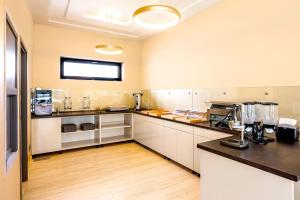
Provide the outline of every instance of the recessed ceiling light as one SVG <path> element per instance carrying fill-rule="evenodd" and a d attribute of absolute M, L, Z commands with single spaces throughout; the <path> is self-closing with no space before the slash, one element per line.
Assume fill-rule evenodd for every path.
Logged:
<path fill-rule="evenodd" d="M 118 55 L 123 53 L 123 48 L 120 46 L 114 45 L 110 45 L 100 44 L 95 47 L 95 52 L 102 54 L 109 55 Z"/>
<path fill-rule="evenodd" d="M 163 29 L 168 28 L 177 24 L 180 22 L 181 16 L 180 12 L 175 8 L 170 6 L 164 5 L 148 5 L 150 6 L 145 6 L 138 9 L 134 12 L 133 17 L 135 23 L 142 27 L 152 29 Z M 157 22 L 153 22 L 153 20 L 157 20 L 158 19 L 160 20 Z"/>

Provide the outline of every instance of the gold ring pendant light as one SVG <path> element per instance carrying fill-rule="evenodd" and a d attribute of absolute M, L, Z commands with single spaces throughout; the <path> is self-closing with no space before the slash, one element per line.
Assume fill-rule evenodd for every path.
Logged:
<path fill-rule="evenodd" d="M 121 46 L 113 45 L 100 44 L 95 47 L 95 51 L 98 53 L 108 55 L 118 55 L 123 53 L 123 48 Z"/>
<path fill-rule="evenodd" d="M 142 27 L 152 29 L 163 29 L 168 28 L 177 24 L 180 22 L 181 16 L 180 12 L 175 8 L 170 6 L 164 5 L 147 5 L 149 6 L 145 6 L 138 9 L 134 12 L 133 17 L 135 23 Z M 171 20 L 165 23 L 156 23 L 158 24 L 152 23 L 148 23 L 144 21 L 140 18 L 141 15 L 147 13 L 151 13 L 149 12 L 155 13 L 153 12 L 158 12 L 167 13 L 173 15 L 173 20 Z"/>

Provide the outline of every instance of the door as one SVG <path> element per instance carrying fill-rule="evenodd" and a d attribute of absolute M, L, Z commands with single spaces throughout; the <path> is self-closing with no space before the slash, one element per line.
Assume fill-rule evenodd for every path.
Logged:
<path fill-rule="evenodd" d="M 164 149 L 163 151 L 165 156 L 175 161 L 177 161 L 177 138 L 178 130 L 173 129 L 168 127 L 163 127 L 163 133 Z"/>
<path fill-rule="evenodd" d="M 28 137 L 27 128 L 28 130 L 27 123 L 28 119 L 27 118 L 28 114 L 27 103 L 27 58 L 27 52 L 23 44 L 22 42 L 20 51 L 21 55 L 21 87 L 20 85 L 21 92 L 20 90 L 21 98 L 21 103 L 20 107 L 21 113 L 21 130 L 20 134 L 21 148 L 20 147 L 21 153 L 21 179 L 23 182 L 28 180 L 28 148 L 27 150 L 28 144 Z"/>
<path fill-rule="evenodd" d="M 194 150 L 194 171 L 198 173 L 200 173 L 200 155 L 199 151 L 201 151 L 197 148 L 197 144 L 207 142 L 212 140 L 195 134 L 194 137 L 194 148 L 193 146 Z"/>
<path fill-rule="evenodd" d="M 32 155 L 53 152 L 62 150 L 62 146 L 61 127 L 61 118 L 42 118 L 38 119 L 35 119 L 31 120 L 31 124 L 32 132 L 31 139 Z"/>
<path fill-rule="evenodd" d="M 177 131 L 177 162 L 193 170 L 194 163 L 193 162 L 194 158 L 193 153 L 194 153 L 193 146 L 193 134 L 182 131 Z"/>

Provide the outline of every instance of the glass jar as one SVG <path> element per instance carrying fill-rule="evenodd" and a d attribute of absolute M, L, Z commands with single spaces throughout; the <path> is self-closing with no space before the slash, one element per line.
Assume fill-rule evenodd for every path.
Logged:
<path fill-rule="evenodd" d="M 83 100 L 83 109 L 85 110 L 89 110 L 90 108 L 90 97 L 84 97 Z"/>
<path fill-rule="evenodd" d="M 71 97 L 65 97 L 64 102 L 64 110 L 72 110 L 72 101 Z"/>
<path fill-rule="evenodd" d="M 262 104 L 263 108 L 263 112 L 262 119 L 264 124 L 267 125 L 276 125 L 278 120 L 278 104 L 276 103 L 271 102 L 267 102 Z"/>
<path fill-rule="evenodd" d="M 243 123 L 249 125 L 253 124 L 255 120 L 255 103 L 253 102 L 246 102 L 242 104 L 244 105 L 243 106 L 242 113 Z"/>
<path fill-rule="evenodd" d="M 255 102 L 255 122 L 262 122 L 262 118 L 263 110 L 262 103 L 260 102 Z"/>

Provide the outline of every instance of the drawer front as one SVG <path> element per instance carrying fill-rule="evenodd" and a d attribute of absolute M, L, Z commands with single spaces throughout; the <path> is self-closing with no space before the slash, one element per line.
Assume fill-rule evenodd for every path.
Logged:
<path fill-rule="evenodd" d="M 216 131 L 214 131 L 202 128 L 194 128 L 194 134 L 198 136 L 205 137 L 209 139 L 211 139 L 213 140 L 229 137 L 233 135 L 229 134 Z"/>
<path fill-rule="evenodd" d="M 193 133 L 193 128 L 192 126 L 180 124 L 175 122 L 171 122 L 165 121 L 164 126 L 178 130 L 183 131 L 189 133 Z"/>

